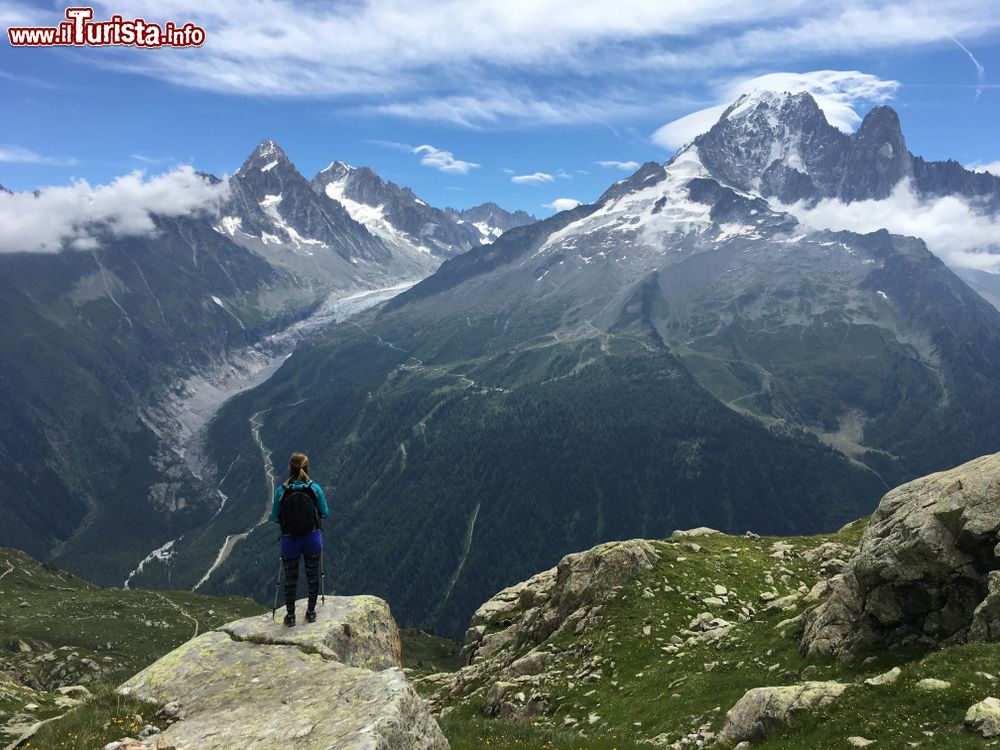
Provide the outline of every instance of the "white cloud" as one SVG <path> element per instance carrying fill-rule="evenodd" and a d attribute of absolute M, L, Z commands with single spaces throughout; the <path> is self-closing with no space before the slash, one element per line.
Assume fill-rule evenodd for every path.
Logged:
<path fill-rule="evenodd" d="M 547 204 L 543 204 L 543 207 L 558 212 L 569 210 L 581 205 L 581 201 L 570 198 L 558 198 Z"/>
<path fill-rule="evenodd" d="M 993 162 L 977 162 L 967 165 L 967 168 L 973 171 L 989 173 L 1000 177 L 1000 161 L 995 161 Z"/>
<path fill-rule="evenodd" d="M 442 172 L 454 174 L 466 174 L 472 169 L 481 166 L 479 164 L 461 160 L 455 158 L 452 152 L 438 149 L 433 146 L 425 144 L 412 149 L 412 153 L 421 155 L 421 164 L 430 167 L 437 169 Z"/>
<path fill-rule="evenodd" d="M 678 148 L 712 127 L 727 107 L 741 95 L 759 90 L 796 93 L 806 91 L 814 97 L 830 124 L 846 132 L 852 131 L 862 120 L 856 108 L 863 104 L 884 102 L 892 98 L 900 84 L 893 80 L 884 80 L 875 75 L 854 71 L 822 70 L 802 73 L 776 72 L 745 79 L 730 80 L 716 85 L 715 90 L 717 104 L 691 113 L 666 124 L 653 133 L 651 139 L 657 144 L 671 150 Z"/>
<path fill-rule="evenodd" d="M 77 160 L 73 158 L 53 157 L 45 156 L 37 153 L 29 149 L 14 145 L 6 145 L 0 144 L 0 162 L 7 163 L 25 163 L 51 165 L 73 165 L 77 163 Z"/>
<path fill-rule="evenodd" d="M 635 161 L 602 160 L 595 163 L 606 168 L 613 168 L 628 172 L 633 172 L 639 168 L 640 164 Z"/>
<path fill-rule="evenodd" d="M 602 123 L 612 114 L 616 117 L 639 116 L 660 110 L 659 102 L 644 100 L 638 92 L 626 97 L 621 91 L 609 92 L 594 91 L 592 81 L 589 88 L 582 88 L 577 96 L 567 96 L 563 91 L 543 98 L 535 94 L 504 89 L 502 84 L 495 85 L 489 94 L 477 91 L 467 95 L 436 95 L 399 99 L 391 102 L 363 106 L 358 110 L 363 114 L 385 115 L 419 121 L 447 122 L 470 128 L 480 128 L 507 122 L 529 125 L 589 122 Z"/>
<path fill-rule="evenodd" d="M 952 40 L 967 56 L 974 66 L 977 74 L 977 79 L 980 84 L 985 83 L 986 77 L 986 69 L 966 46 L 953 36 L 949 35 Z M 977 89 L 977 96 L 981 93 L 981 89 Z"/>
<path fill-rule="evenodd" d="M 536 171 L 534 173 L 522 175 L 515 175 L 511 177 L 511 182 L 517 184 L 529 184 L 536 185 L 553 182 L 555 178 L 550 174 Z"/>
<path fill-rule="evenodd" d="M 817 229 L 848 230 L 865 233 L 886 229 L 893 233 L 923 238 L 930 250 L 951 266 L 973 268 L 994 272 L 1000 271 L 1000 218 L 980 213 L 966 200 L 953 196 L 923 199 L 914 193 L 908 179 L 899 183 L 887 199 L 844 203 L 836 199 L 824 199 L 812 208 L 800 203 L 785 207 L 804 224 Z"/>
<path fill-rule="evenodd" d="M 150 235 L 156 230 L 152 215 L 172 217 L 215 212 L 228 195 L 228 181 L 213 185 L 188 166 L 182 166 L 170 172 L 148 178 L 138 171 L 119 177 L 109 184 L 93 186 L 82 180 L 67 186 L 42 188 L 37 195 L 26 192 L 8 194 L 0 192 L 0 252 L 58 252 L 65 245 L 78 249 L 91 249 L 98 245 L 98 233 L 109 232 L 115 236 Z"/>
<path fill-rule="evenodd" d="M 131 155 L 131 158 L 137 161 L 147 164 L 158 164 L 173 161 L 173 157 L 168 156 L 164 157 L 154 157 L 136 153 Z"/>
<path fill-rule="evenodd" d="M 321 4 L 304 0 L 213 0 L 129 0 L 129 15 L 201 23 L 208 31 L 208 42 L 194 54 L 158 55 L 129 50 L 114 56 L 80 54 L 88 62 L 164 79 L 178 85 L 231 94 L 349 100 L 349 106 L 416 119 L 431 119 L 476 126 L 498 123 L 610 121 L 638 108 L 648 111 L 679 94 L 678 87 L 722 72 L 796 63 L 819 54 L 863 54 L 949 43 L 951 34 L 970 45 L 1000 30 L 1000 4 L 986 0 L 870 0 L 864 3 L 835 0 L 674 0 L 619 0 L 537 0 L 512 4 L 507 0 L 439 0 L 433 3 L 381 0 Z M 6 0 L 3 5 L 7 24 L 30 18 L 33 24 L 59 21 L 59 9 L 23 0 Z M 99 19 L 121 12 L 121 2 L 95 0 Z M 608 81 L 604 92 L 593 91 L 594 80 Z"/>

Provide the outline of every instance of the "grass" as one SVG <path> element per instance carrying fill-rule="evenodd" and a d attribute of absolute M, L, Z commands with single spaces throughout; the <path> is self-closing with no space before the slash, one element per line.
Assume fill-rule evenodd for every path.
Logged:
<path fill-rule="evenodd" d="M 451 639 L 438 637 L 416 628 L 405 628 L 400 630 L 403 666 L 411 677 L 417 677 L 435 673 L 455 671 L 459 666 L 460 642 Z"/>
<path fill-rule="evenodd" d="M 480 711 L 486 692 L 500 674 L 489 666 L 467 695 L 447 703 L 438 720 L 453 750 L 638 750 L 671 743 L 696 730 L 720 731 L 726 712 L 749 688 L 814 680 L 838 680 L 852 685 L 832 709 L 796 718 L 795 725 L 753 745 L 765 750 L 840 749 L 852 735 L 874 740 L 880 748 L 938 747 L 959 750 L 1000 746 L 962 728 L 963 717 L 971 705 L 999 692 L 1000 644 L 973 644 L 935 649 L 894 649 L 859 655 L 854 660 L 806 659 L 799 654 L 795 625 L 778 626 L 810 606 L 800 603 L 785 611 L 766 611 L 760 595 L 766 591 L 781 596 L 810 587 L 821 578 L 818 562 L 809 562 L 802 553 L 828 541 L 853 549 L 865 524 L 859 522 L 838 534 L 780 539 L 791 550 L 783 560 L 772 555 L 776 538 L 753 539 L 720 535 L 694 539 L 652 542 L 661 557 L 652 569 L 623 586 L 606 605 L 600 626 L 580 634 L 554 636 L 538 648 L 553 653 L 553 666 L 539 678 L 522 678 L 524 693 L 542 693 L 553 711 L 533 721 L 513 723 L 483 717 Z M 64 573 L 26 564 L 30 557 L 0 549 L 0 573 L 12 564 L 20 571 L 1 580 L 0 616 L 6 638 L 5 662 L 26 665 L 44 642 L 50 645 L 71 644 L 83 654 L 116 656 L 109 676 L 90 682 L 93 698 L 46 725 L 23 748 L 92 749 L 138 731 L 145 722 L 156 724 L 153 706 L 118 696 L 112 688 L 120 676 L 127 676 L 192 635 L 193 623 L 172 604 L 197 617 L 203 630 L 261 609 L 256 604 L 175 592 L 164 594 L 97 589 Z M 457 669 L 459 643 L 413 629 L 401 631 L 404 663 L 411 678 Z M 63 711 L 48 693 L 0 682 L 0 715 L 31 699 L 39 705 L 34 718 L 44 719 Z M 685 644 L 692 619 L 707 610 L 736 624 L 723 639 Z M 903 672 L 897 684 L 869 689 L 862 682 L 897 665 Z M 927 676 L 949 681 L 950 687 L 933 693 L 917 688 L 917 682 Z M 718 585 L 726 589 L 729 603 L 705 602 Z M 59 623 L 46 621 L 58 605 L 66 613 Z M 758 611 L 741 622 L 740 613 L 749 604 Z M 122 649 L 133 638 L 134 653 L 126 655 Z M 416 682 L 419 689 L 430 690 L 431 683 Z M 28 643 L 32 653 L 22 652 L 20 642 Z"/>
<path fill-rule="evenodd" d="M 549 729 L 531 725 L 520 725 L 491 720 L 466 712 L 461 712 L 439 719 L 439 724 L 449 741 L 451 750 L 618 750 L 649 750 L 650 745 L 641 745 L 607 734 L 596 737 L 582 737 L 576 732 Z"/>
<path fill-rule="evenodd" d="M 480 716 L 479 708 L 499 671 L 488 668 L 468 695 L 448 703 L 440 722 L 454 749 L 543 747 L 564 748 L 647 748 L 652 737 L 665 746 L 700 728 L 719 733 L 727 711 L 751 687 L 800 683 L 806 680 L 839 680 L 853 685 L 831 710 L 798 718 L 794 727 L 777 733 L 753 747 L 778 750 L 844 748 L 848 736 L 875 739 L 879 748 L 935 747 L 960 749 L 998 746 L 962 728 L 963 717 L 971 705 L 999 692 L 1000 644 L 975 644 L 937 649 L 894 649 L 859 655 L 852 662 L 800 656 L 795 625 L 777 625 L 800 614 L 808 604 L 799 604 L 784 612 L 765 611 L 759 595 L 767 591 L 783 596 L 820 581 L 819 562 L 808 562 L 801 553 L 830 540 L 853 549 L 865 524 L 859 522 L 839 534 L 781 539 L 793 550 L 784 560 L 771 557 L 775 537 L 758 540 L 720 535 L 687 540 L 653 542 L 661 556 L 654 568 L 622 587 L 606 606 L 600 626 L 580 635 L 555 636 L 538 648 L 553 653 L 556 664 L 541 679 L 523 678 L 523 693 L 540 692 L 553 707 L 551 714 L 518 726 Z M 707 610 L 736 624 L 720 641 L 676 645 L 673 635 L 687 640 L 686 630 L 694 617 Z M 869 689 L 862 682 L 899 665 L 903 675 L 895 685 Z M 916 683 L 927 676 L 950 681 L 950 687 L 934 693 L 918 689 Z M 705 604 L 717 584 L 729 590 L 730 605 Z M 759 612 L 740 623 L 740 608 L 750 602 Z M 597 664 L 601 671 L 588 678 L 586 667 Z"/>
<path fill-rule="evenodd" d="M 67 712 L 58 720 L 44 726 L 32 737 L 18 747 L 24 750 L 95 750 L 124 737 L 134 737 L 146 722 L 163 729 L 165 725 L 155 719 L 156 706 L 132 698 L 118 695 L 112 685 L 99 685 L 94 688 L 93 697 L 84 704 Z"/>
<path fill-rule="evenodd" d="M 36 736 L 50 739 L 33 741 L 32 747 L 99 747 L 122 736 L 121 732 L 100 744 L 69 744 L 84 736 L 81 727 L 101 726 L 113 718 L 112 707 L 125 706 L 134 714 L 131 703 L 113 700 L 113 687 L 198 633 L 216 628 L 227 622 L 264 611 L 258 604 L 240 597 L 215 597 L 185 592 L 167 592 L 99 588 L 71 574 L 41 564 L 19 550 L 0 548 L 0 672 L 10 676 L 0 681 L 0 744 L 12 741 L 21 733 L 3 725 L 13 719 L 16 726 L 24 729 L 36 722 L 66 715 L 48 725 Z M 70 684 L 85 684 L 96 698 L 68 712 L 51 689 Z M 37 709 L 25 710 L 27 704 L 37 704 Z"/>

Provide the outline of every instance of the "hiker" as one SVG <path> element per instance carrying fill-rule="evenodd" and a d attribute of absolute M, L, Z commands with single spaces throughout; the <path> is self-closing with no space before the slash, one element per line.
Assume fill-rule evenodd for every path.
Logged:
<path fill-rule="evenodd" d="M 295 608 L 296 592 L 299 570 L 299 558 L 303 556 L 308 590 L 307 622 L 311 623 L 316 621 L 316 604 L 319 593 L 321 554 L 323 544 L 320 520 L 328 517 L 329 509 L 322 488 L 308 477 L 309 461 L 305 453 L 295 452 L 290 456 L 288 480 L 276 488 L 273 501 L 271 520 L 281 525 L 281 549 L 280 554 L 284 570 L 286 612 L 283 622 L 289 628 L 296 624 Z"/>

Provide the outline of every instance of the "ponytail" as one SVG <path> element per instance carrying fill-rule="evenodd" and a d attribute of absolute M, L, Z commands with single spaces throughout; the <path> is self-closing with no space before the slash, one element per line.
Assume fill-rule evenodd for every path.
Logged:
<path fill-rule="evenodd" d="M 296 481 L 300 481 L 308 483 L 310 480 L 308 473 L 309 465 L 309 460 L 306 454 L 300 452 L 296 452 L 291 455 L 289 462 L 289 477 L 287 481 L 289 485 Z"/>

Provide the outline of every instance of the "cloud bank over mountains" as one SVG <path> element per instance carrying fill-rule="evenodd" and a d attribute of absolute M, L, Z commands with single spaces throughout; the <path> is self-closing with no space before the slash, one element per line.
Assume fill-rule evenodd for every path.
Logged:
<path fill-rule="evenodd" d="M 143 172 L 135 171 L 117 178 L 109 184 L 93 186 L 82 180 L 67 186 L 43 188 L 37 192 L 0 193 L 0 252 L 57 252 L 66 247 L 78 250 L 90 250 L 99 247 L 101 233 L 107 233 L 116 237 L 150 235 L 156 231 L 153 215 L 172 217 L 215 213 L 229 194 L 228 181 L 213 184 L 195 171 L 191 166 L 181 166 L 169 172 L 147 178 Z"/>
<path fill-rule="evenodd" d="M 954 196 L 924 199 L 916 194 L 908 180 L 902 180 L 887 199 L 845 203 L 837 199 L 825 199 L 810 207 L 801 203 L 783 207 L 807 226 L 817 229 L 844 230 L 866 233 L 886 229 L 892 233 L 918 237 L 924 240 L 930 250 L 952 267 L 977 269 L 994 273 L 1000 272 L 1000 218 L 980 211 L 970 202 Z"/>

